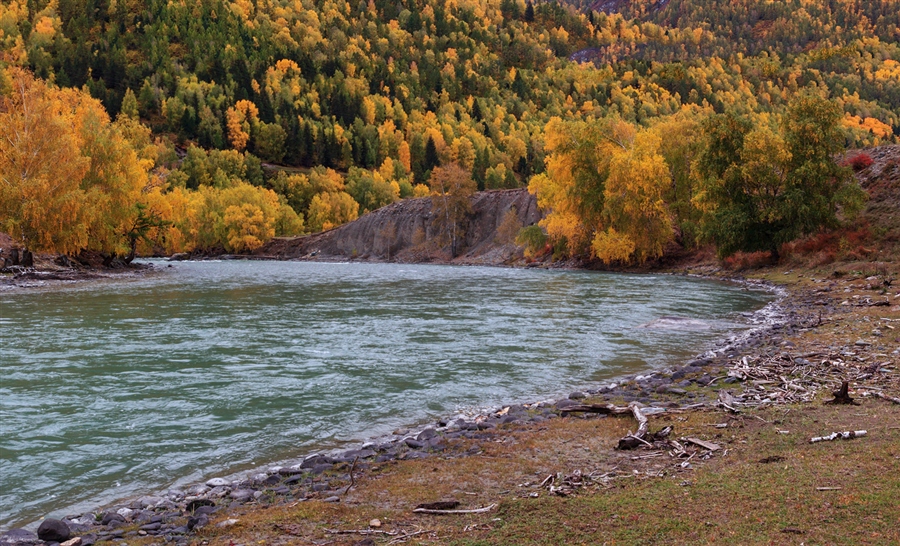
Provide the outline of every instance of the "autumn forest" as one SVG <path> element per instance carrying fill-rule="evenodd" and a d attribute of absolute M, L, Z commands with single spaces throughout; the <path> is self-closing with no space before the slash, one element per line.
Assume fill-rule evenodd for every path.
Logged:
<path fill-rule="evenodd" d="M 528 187 L 546 214 L 539 225 L 523 227 L 517 239 L 529 255 L 551 251 L 555 257 L 590 257 L 609 263 L 638 263 L 658 258 L 673 241 L 687 248 L 712 243 L 722 257 L 738 251 L 777 251 L 784 242 L 850 221 L 866 199 L 841 156 L 844 150 L 897 142 L 900 135 L 900 0 L 739 0 L 639 0 L 614 2 L 617 13 L 605 13 L 591 1 L 443 0 L 8 0 L 0 3 L 0 228 L 31 250 L 73 255 L 86 250 L 112 256 L 199 251 L 251 252 L 272 238 L 326 230 L 400 199 L 431 196 L 445 214 L 465 214 L 467 196 L 477 190 Z M 456 245 L 456 232 L 433 244 Z"/>

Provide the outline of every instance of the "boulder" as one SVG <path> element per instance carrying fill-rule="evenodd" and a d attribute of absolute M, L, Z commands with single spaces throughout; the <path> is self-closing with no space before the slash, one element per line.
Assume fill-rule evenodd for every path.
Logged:
<path fill-rule="evenodd" d="M 47 542 L 62 542 L 66 541 L 70 538 L 71 532 L 67 524 L 59 519 L 46 518 L 40 525 L 37 532 L 38 538 Z"/>

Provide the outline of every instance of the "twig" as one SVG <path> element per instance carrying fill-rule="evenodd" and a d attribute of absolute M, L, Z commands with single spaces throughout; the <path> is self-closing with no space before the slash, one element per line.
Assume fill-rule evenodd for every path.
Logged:
<path fill-rule="evenodd" d="M 408 538 L 421 534 L 430 532 L 432 531 L 426 530 L 421 530 L 399 536 L 391 540 L 388 544 L 395 544 L 400 542 L 404 542 Z"/>
<path fill-rule="evenodd" d="M 843 488 L 839 487 L 816 487 L 817 492 L 818 491 L 833 491 L 840 490 Z"/>
<path fill-rule="evenodd" d="M 360 529 L 356 530 L 352 529 L 348 530 L 343 530 L 329 529 L 325 528 L 326 533 L 338 535 L 349 534 L 372 535 L 380 534 L 384 535 L 393 536 L 397 536 L 398 532 L 396 531 L 387 531 L 367 529 Z"/>
<path fill-rule="evenodd" d="M 356 456 L 350 468 L 349 473 L 350 479 L 350 483 L 345 490 L 344 492 L 345 496 L 355 484 L 355 480 L 353 472 L 357 463 L 359 459 L 359 456 Z"/>
<path fill-rule="evenodd" d="M 412 511 L 415 513 L 421 513 L 442 515 L 447 514 L 468 514 L 485 513 L 495 508 L 498 505 L 494 503 L 486 507 L 477 509 L 461 510 L 438 510 L 421 508 L 417 508 Z"/>

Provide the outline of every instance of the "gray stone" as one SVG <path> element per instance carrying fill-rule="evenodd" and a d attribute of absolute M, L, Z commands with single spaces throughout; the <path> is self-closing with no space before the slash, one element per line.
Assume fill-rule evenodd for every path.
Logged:
<path fill-rule="evenodd" d="M 37 533 L 38 538 L 47 542 L 64 542 L 70 538 L 71 532 L 67 524 L 63 521 L 57 519 L 47 518 L 42 522 L 38 528 Z"/>
<path fill-rule="evenodd" d="M 203 514 L 195 516 L 189 518 L 187 524 L 188 529 L 191 530 L 198 529 L 204 527 L 209 524 L 209 519 L 207 515 Z"/>
<path fill-rule="evenodd" d="M 202 484 L 198 484 L 193 486 L 188 489 L 188 494 L 192 496 L 197 496 L 202 495 L 208 492 L 212 488 Z"/>
<path fill-rule="evenodd" d="M 231 482 L 223 478 L 212 478 L 205 483 L 205 485 L 211 488 L 215 488 L 225 486 L 229 486 Z"/>
<path fill-rule="evenodd" d="M 688 392 L 681 388 L 671 387 L 667 389 L 668 394 L 669 393 L 679 395 L 684 395 Z"/>
<path fill-rule="evenodd" d="M 331 496 L 324 499 L 323 498 L 323 502 L 330 503 L 337 503 L 341 500 L 339 496 Z"/>
<path fill-rule="evenodd" d="M 320 455 L 315 455 L 308 457 L 300 464 L 300 468 L 305 469 L 311 469 L 321 464 L 330 463 L 327 457 Z"/>
<path fill-rule="evenodd" d="M 255 491 L 247 489 L 238 489 L 240 490 L 235 490 L 230 493 L 231 498 L 237 501 L 241 502 L 245 502 L 251 498 L 252 498 Z"/>
<path fill-rule="evenodd" d="M 586 396 L 583 392 L 577 391 L 576 391 L 569 394 L 568 398 L 572 400 L 578 400 L 586 398 Z"/>
<path fill-rule="evenodd" d="M 436 431 L 432 428 L 426 428 L 421 432 L 417 435 L 416 440 L 423 442 L 429 440 L 437 435 Z"/>
<path fill-rule="evenodd" d="M 101 519 L 101 525 L 108 525 L 114 521 L 119 521 L 124 522 L 125 518 L 117 513 L 115 512 L 106 512 Z"/>
<path fill-rule="evenodd" d="M 556 402 L 555 407 L 558 409 L 562 409 L 578 405 L 580 404 L 576 401 L 571 399 L 563 399 Z"/>
<path fill-rule="evenodd" d="M 404 442 L 407 446 L 413 449 L 420 449 L 425 446 L 424 442 L 415 439 L 409 438 L 405 438 Z"/>
<path fill-rule="evenodd" d="M 317 475 L 322 473 L 333 468 L 333 465 L 329 463 L 322 463 L 314 466 L 311 470 L 311 474 Z"/>
<path fill-rule="evenodd" d="M 35 533 L 25 530 L 26 529 L 14 528 L 0 535 L 0 546 L 36 546 L 42 542 Z"/>

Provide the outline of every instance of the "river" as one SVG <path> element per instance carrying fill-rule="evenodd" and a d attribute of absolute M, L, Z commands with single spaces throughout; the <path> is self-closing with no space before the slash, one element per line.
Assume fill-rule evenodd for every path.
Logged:
<path fill-rule="evenodd" d="M 678 363 L 732 331 L 747 327 L 746 315 L 772 299 L 770 294 L 724 283 L 672 276 L 447 266 L 238 261 L 155 263 L 155 272 L 136 278 L 0 292 L 0 529 L 32 522 L 45 515 L 77 514 L 119 499 L 156 491 L 390 433 L 395 428 L 482 407 L 547 398 L 627 374 Z M 663 315 L 701 319 L 700 327 L 687 330 L 638 327 Z"/>

